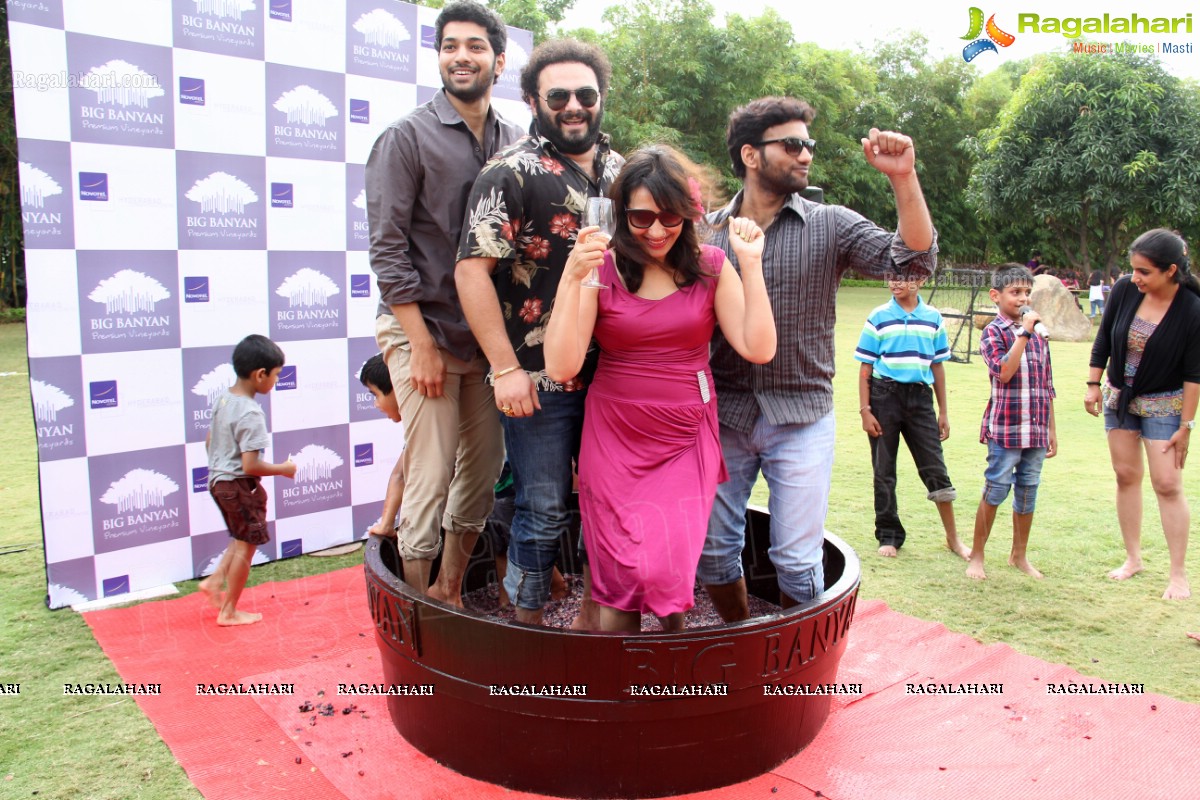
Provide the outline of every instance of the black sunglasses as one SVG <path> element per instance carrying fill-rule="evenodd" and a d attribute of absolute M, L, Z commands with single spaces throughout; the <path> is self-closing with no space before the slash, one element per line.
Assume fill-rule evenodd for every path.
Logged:
<path fill-rule="evenodd" d="M 638 229 L 647 229 L 653 226 L 656 220 L 665 228 L 674 228 L 679 226 L 683 223 L 685 218 L 680 214 L 670 211 L 655 212 L 647 209 L 626 209 L 626 215 L 629 225 Z"/>
<path fill-rule="evenodd" d="M 573 93 L 582 107 L 589 108 L 594 107 L 598 101 L 600 96 L 599 91 L 592 87 L 582 87 L 574 90 L 558 88 L 550 89 L 543 98 L 551 111 L 559 111 L 566 107 Z"/>
<path fill-rule="evenodd" d="M 797 137 L 785 137 L 768 140 L 759 141 L 756 146 L 760 147 L 774 143 L 779 143 L 783 145 L 787 155 L 794 157 L 800 155 L 805 148 L 811 153 L 815 153 L 816 141 L 812 139 L 801 138 Z"/>

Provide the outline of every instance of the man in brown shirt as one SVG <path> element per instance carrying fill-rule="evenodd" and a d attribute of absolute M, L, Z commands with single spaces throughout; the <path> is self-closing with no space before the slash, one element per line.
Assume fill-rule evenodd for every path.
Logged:
<path fill-rule="evenodd" d="M 436 41 L 443 91 L 384 130 L 374 145 L 365 170 L 371 244 L 370 257 L 382 297 L 375 335 L 392 377 L 407 442 L 401 461 L 407 484 L 397 529 L 406 582 L 436 599 L 461 607 L 461 584 L 466 565 L 493 505 L 493 488 L 503 462 L 503 444 L 492 391 L 483 379 L 489 369 L 461 313 L 454 278 L 456 255 L 468 194 L 479 171 L 492 155 L 521 136 L 520 128 L 500 118 L 491 106 L 491 88 L 504 70 L 507 36 L 504 22 L 493 12 L 471 0 L 457 0 L 445 6 L 436 21 Z M 441 529 L 448 535 L 438 582 L 429 586 L 431 561 L 441 549 Z"/>

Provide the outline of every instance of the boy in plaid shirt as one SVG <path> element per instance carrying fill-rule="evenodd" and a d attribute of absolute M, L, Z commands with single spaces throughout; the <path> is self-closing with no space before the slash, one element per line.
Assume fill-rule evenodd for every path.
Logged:
<path fill-rule="evenodd" d="M 1057 447 L 1053 406 L 1054 394 L 1048 343 L 1033 330 L 1040 318 L 1036 312 L 1020 313 L 1028 305 L 1034 277 L 1028 269 L 1016 264 L 1006 264 L 993 274 L 990 298 L 997 306 L 998 314 L 982 333 L 980 351 L 991 377 L 991 395 L 982 420 L 980 440 L 989 447 L 983 494 L 976 516 L 973 545 L 966 574 L 973 579 L 984 579 L 984 547 L 992 529 L 997 509 L 1013 488 L 1013 542 L 1008 564 L 1035 578 L 1044 577 L 1027 559 L 1027 547 L 1043 460 L 1056 455 Z"/>

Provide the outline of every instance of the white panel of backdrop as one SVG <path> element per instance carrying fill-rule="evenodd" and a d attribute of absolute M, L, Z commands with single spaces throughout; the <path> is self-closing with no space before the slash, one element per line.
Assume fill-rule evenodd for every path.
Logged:
<path fill-rule="evenodd" d="M 363 164 L 379 131 L 441 88 L 433 40 L 434 9 L 383 0 L 8 0 L 27 270 L 30 385 L 36 421 L 49 606 L 53 608 L 199 576 L 212 570 L 229 537 L 207 491 L 205 441 L 210 400 L 235 379 L 228 361 L 234 344 L 249 333 L 266 334 L 282 346 L 288 359 L 274 393 L 260 397 L 273 437 L 267 460 L 294 459 L 300 467 L 296 481 L 266 478 L 271 538 L 255 562 L 288 557 L 361 538 L 379 513 L 388 474 L 402 446 L 402 430 L 377 414 L 355 376 L 375 348 L 373 333 L 378 294 L 368 262 Z M 533 43 L 529 32 L 509 29 L 508 67 L 493 95 L 500 113 L 523 125 L 529 120 L 517 79 Z"/>

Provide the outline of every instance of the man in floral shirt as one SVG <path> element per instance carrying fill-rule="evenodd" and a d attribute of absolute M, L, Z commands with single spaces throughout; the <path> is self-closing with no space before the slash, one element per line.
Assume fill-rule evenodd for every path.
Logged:
<path fill-rule="evenodd" d="M 593 359 L 577 377 L 562 385 L 546 376 L 542 344 L 560 276 L 575 241 L 587 197 L 604 196 L 623 163 L 600 130 L 611 69 L 606 56 L 597 47 L 568 39 L 545 41 L 534 50 L 522 74 L 522 92 L 535 117 L 530 137 L 498 153 L 484 168 L 471 191 L 456 272 L 458 292 L 467 321 L 490 364 L 496 404 L 502 415 L 507 455 L 513 471 L 516 494 L 505 587 L 522 622 L 540 624 L 561 537 L 570 523 L 569 499 L 572 488 L 572 459 L 577 457 L 582 426 L 586 380 L 595 365 Z M 586 606 L 577 625 L 594 628 L 594 606 Z"/>

